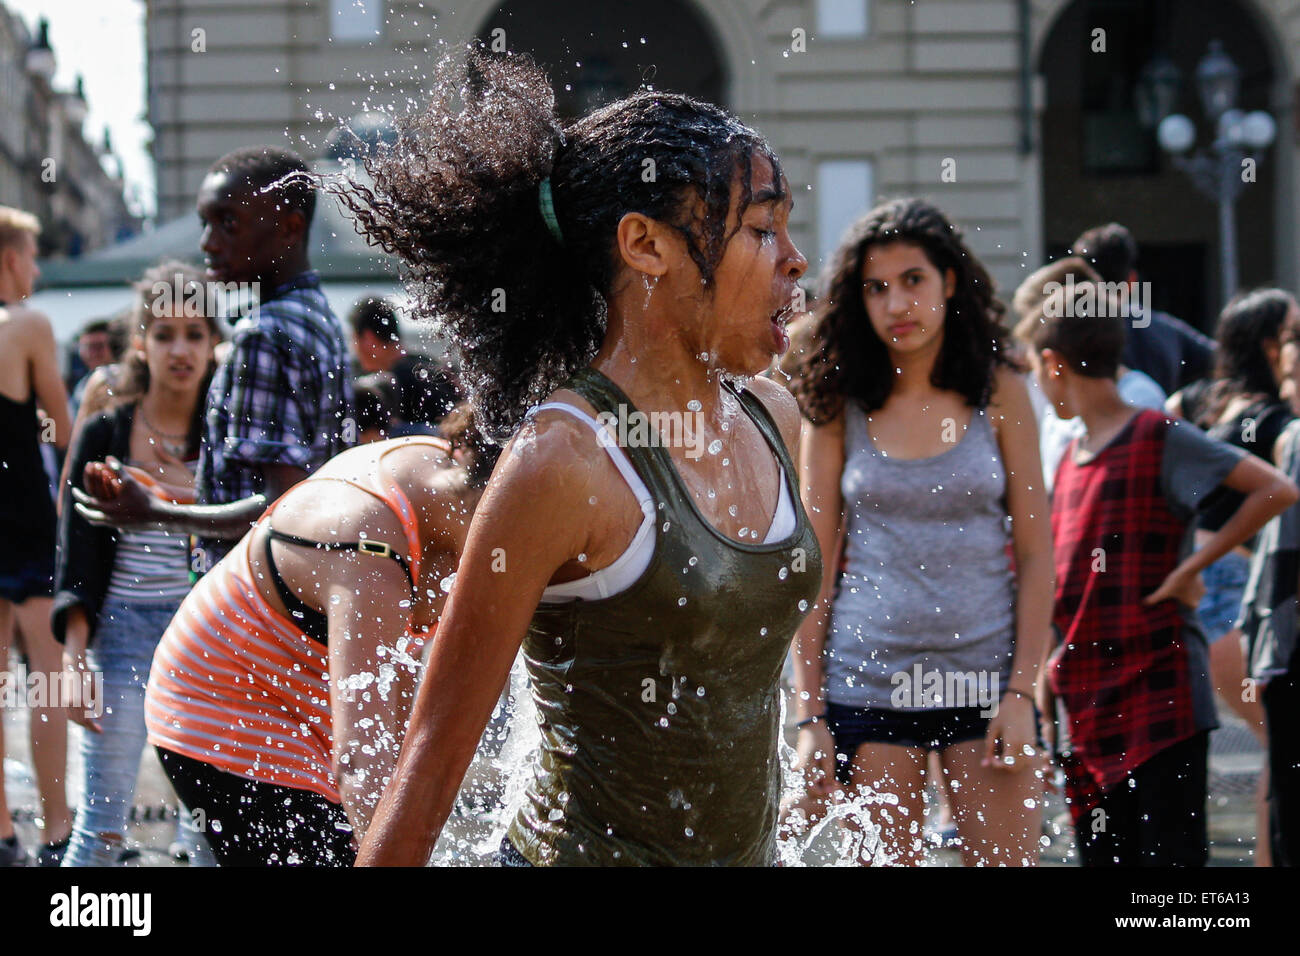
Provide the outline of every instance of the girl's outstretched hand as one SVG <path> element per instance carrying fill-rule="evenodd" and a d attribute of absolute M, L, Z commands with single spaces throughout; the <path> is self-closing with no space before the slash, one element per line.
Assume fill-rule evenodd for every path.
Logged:
<path fill-rule="evenodd" d="M 93 524 L 120 528 L 137 528 L 163 523 L 165 517 L 161 512 L 162 501 L 149 491 L 146 486 L 128 472 L 119 460 L 110 456 L 102 463 L 88 463 L 84 478 L 90 494 L 75 487 L 71 489 L 77 512 L 86 520 Z"/>

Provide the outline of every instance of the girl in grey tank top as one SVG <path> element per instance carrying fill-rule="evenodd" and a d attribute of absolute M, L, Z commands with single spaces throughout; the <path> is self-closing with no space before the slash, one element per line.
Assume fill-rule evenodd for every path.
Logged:
<path fill-rule="evenodd" d="M 814 345 L 799 370 L 794 391 L 813 426 L 803 439 L 804 500 L 826 556 L 842 545 L 842 562 L 829 561 L 815 610 L 800 628 L 794 653 L 799 764 L 808 786 L 798 809 L 820 817 L 824 801 L 848 801 L 860 832 L 879 835 L 879 849 L 861 840 L 859 859 L 916 864 L 925 860 L 923 830 L 931 766 L 939 794 L 947 794 L 967 865 L 1025 865 L 1037 862 L 1042 789 L 1034 699 L 1038 670 L 1049 642 L 1053 584 L 1049 509 L 1043 488 L 1035 418 L 1023 379 L 1006 354 L 1006 335 L 991 279 L 943 213 L 923 200 L 883 203 L 855 224 L 837 253 L 815 324 Z"/>
<path fill-rule="evenodd" d="M 892 458 L 875 450 L 860 403 L 852 400 L 845 405 L 845 465 L 840 485 L 845 509 L 844 570 L 833 606 L 826 653 L 826 696 L 831 703 L 861 708 L 988 707 L 992 700 L 970 699 L 965 683 L 946 680 L 933 686 L 939 697 L 902 692 L 916 686 L 915 672 L 976 673 L 977 698 L 980 675 L 998 674 L 998 688 L 1007 686 L 1014 639 L 1014 580 L 1009 561 L 1010 531 L 1005 499 L 1006 481 L 999 449 L 985 410 L 974 410 L 969 426 L 951 449 L 937 456 L 918 459 Z M 997 693 L 986 676 L 983 686 Z"/>

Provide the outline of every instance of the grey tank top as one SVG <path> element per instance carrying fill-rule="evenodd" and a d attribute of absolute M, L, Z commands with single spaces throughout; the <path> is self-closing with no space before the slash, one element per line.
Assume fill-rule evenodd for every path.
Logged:
<path fill-rule="evenodd" d="M 845 406 L 845 464 L 841 482 L 846 518 L 843 573 L 834 598 L 826 652 L 826 696 L 830 702 L 853 707 L 913 710 L 928 707 L 979 706 L 962 681 L 980 680 L 991 689 L 995 674 L 999 688 L 1007 687 L 1014 641 L 1014 576 L 1011 569 L 1010 524 L 1005 503 L 1006 479 L 996 437 L 985 410 L 974 410 L 970 424 L 953 447 L 930 459 L 897 459 L 878 452 L 871 441 L 862 405 L 851 399 Z"/>

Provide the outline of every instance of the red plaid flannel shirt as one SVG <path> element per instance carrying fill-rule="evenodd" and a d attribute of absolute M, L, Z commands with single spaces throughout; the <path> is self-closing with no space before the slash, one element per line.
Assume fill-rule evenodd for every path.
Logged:
<path fill-rule="evenodd" d="M 1140 411 L 1117 438 L 1087 465 L 1075 465 L 1073 442 L 1056 473 L 1052 518 L 1057 586 L 1053 619 L 1064 639 L 1048 666 L 1048 676 L 1069 717 L 1072 752 L 1065 760 L 1067 797 L 1076 820 L 1098 803 L 1102 794 L 1160 751 L 1196 733 L 1188 656 L 1177 603 L 1172 599 L 1153 606 L 1143 605 L 1143 598 L 1156 590 L 1179 560 L 1186 524 L 1173 515 L 1162 490 L 1161 475 L 1165 436 L 1171 424 L 1160 411 Z"/>

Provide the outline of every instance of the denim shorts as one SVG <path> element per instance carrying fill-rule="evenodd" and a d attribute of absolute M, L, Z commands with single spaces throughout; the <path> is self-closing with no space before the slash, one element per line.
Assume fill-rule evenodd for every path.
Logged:
<path fill-rule="evenodd" d="M 826 713 L 827 726 L 835 743 L 838 780 L 849 784 L 851 764 L 860 746 L 865 743 L 889 744 L 940 752 L 951 745 L 984 738 L 987 733 L 991 717 L 981 715 L 981 708 L 966 707 L 911 710 L 851 707 L 828 702 Z"/>
<path fill-rule="evenodd" d="M 1239 553 L 1229 552 L 1204 569 L 1202 575 L 1206 590 L 1198 606 L 1198 612 L 1208 642 L 1213 643 L 1233 630 L 1240 612 L 1244 591 L 1249 577 L 1250 561 Z"/>

